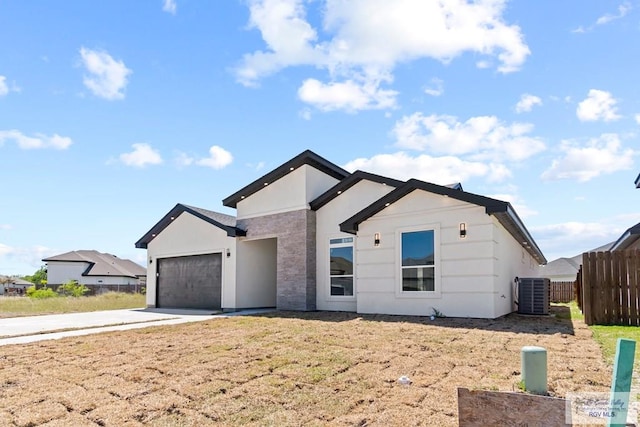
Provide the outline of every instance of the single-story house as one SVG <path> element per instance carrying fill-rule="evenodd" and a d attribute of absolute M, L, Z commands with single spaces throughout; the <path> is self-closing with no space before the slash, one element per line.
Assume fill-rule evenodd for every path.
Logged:
<path fill-rule="evenodd" d="M 538 277 L 548 278 L 551 282 L 568 281 L 574 282 L 577 278 L 577 275 L 582 263 L 583 254 L 581 253 L 570 258 L 566 257 L 562 257 L 549 262 L 545 265 L 539 266 Z M 614 243 L 614 241 L 590 250 L 584 252 L 599 252 L 610 251 Z"/>
<path fill-rule="evenodd" d="M 86 286 L 94 293 L 99 293 L 109 291 L 132 292 L 139 292 L 146 284 L 147 269 L 131 260 L 118 258 L 117 256 L 107 253 L 102 253 L 95 250 L 77 250 L 49 257 L 42 260 L 47 266 L 47 284 L 53 288 L 73 280 Z"/>
<path fill-rule="evenodd" d="M 27 287 L 33 286 L 33 283 L 23 279 L 15 277 L 0 277 L 0 294 L 5 295 L 25 295 Z"/>
<path fill-rule="evenodd" d="M 350 173 L 311 151 L 307 150 L 224 199 L 223 205 L 236 210 L 235 217 L 179 203 L 135 243 L 136 247 L 147 249 L 147 306 L 152 307 L 185 307 L 230 310 L 264 307 L 301 311 L 320 310 L 407 315 L 430 315 L 436 311 L 447 316 L 495 318 L 514 311 L 513 291 L 515 277 L 535 277 L 539 266 L 547 261 L 510 203 L 464 191 L 459 184 L 443 186 L 412 179 L 405 182 L 361 171 Z"/>

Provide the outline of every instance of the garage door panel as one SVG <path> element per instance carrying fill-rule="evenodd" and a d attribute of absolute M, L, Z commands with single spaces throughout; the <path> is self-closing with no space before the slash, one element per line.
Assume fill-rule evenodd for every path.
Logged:
<path fill-rule="evenodd" d="M 158 307 L 220 309 L 221 307 L 222 257 L 220 253 L 168 258 L 158 259 Z"/>

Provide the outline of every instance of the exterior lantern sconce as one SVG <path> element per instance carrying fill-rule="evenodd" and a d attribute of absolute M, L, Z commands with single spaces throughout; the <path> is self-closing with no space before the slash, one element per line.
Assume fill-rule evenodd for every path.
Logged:
<path fill-rule="evenodd" d="M 380 246 L 380 233 L 375 233 L 374 236 L 374 246 L 376 247 Z"/>
<path fill-rule="evenodd" d="M 467 235 L 467 232 L 466 223 L 460 223 L 459 228 L 459 234 L 460 238 L 464 239 Z"/>
<path fill-rule="evenodd" d="M 228 247 L 226 250 L 226 256 L 228 259 L 231 255 L 230 250 Z"/>
<path fill-rule="evenodd" d="M 149 264 L 152 264 L 153 262 L 153 260 L 150 256 L 149 260 Z"/>

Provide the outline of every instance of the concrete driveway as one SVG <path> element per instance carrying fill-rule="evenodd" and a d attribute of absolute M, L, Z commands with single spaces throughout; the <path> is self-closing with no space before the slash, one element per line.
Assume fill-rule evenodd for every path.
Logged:
<path fill-rule="evenodd" d="M 141 328 L 162 325 L 169 325 L 208 320 L 215 318 L 224 318 L 232 316 L 258 314 L 273 310 L 267 309 L 246 310 L 232 313 L 214 313 L 208 310 L 152 309 L 144 309 L 140 308 L 91 312 L 21 317 L 0 319 L 0 345 L 17 344 L 104 332 Z"/>

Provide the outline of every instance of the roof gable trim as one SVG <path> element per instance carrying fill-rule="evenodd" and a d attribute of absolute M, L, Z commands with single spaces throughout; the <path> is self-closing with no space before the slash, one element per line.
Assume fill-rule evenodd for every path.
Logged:
<path fill-rule="evenodd" d="M 306 150 L 297 156 L 281 165 L 275 169 L 234 193 L 223 200 L 223 205 L 229 207 L 236 208 L 239 201 L 261 190 L 264 186 L 274 182 L 282 178 L 298 168 L 306 164 L 336 179 L 341 180 L 349 176 L 348 172 L 331 162 L 309 150 Z"/>
<path fill-rule="evenodd" d="M 340 230 L 352 234 L 357 234 L 359 224 L 371 217 L 415 190 L 419 190 L 454 198 L 458 200 L 485 207 L 485 212 L 496 217 L 501 224 L 524 249 L 528 252 L 541 264 L 546 264 L 546 259 L 526 228 L 509 203 L 488 197 L 462 191 L 461 186 L 447 187 L 413 179 L 404 184 L 340 224 Z"/>
<path fill-rule="evenodd" d="M 384 185 L 388 185 L 397 188 L 405 183 L 402 181 L 358 170 L 347 177 L 310 202 L 310 208 L 315 211 L 319 209 L 361 181 L 366 180 L 378 183 Z"/>
<path fill-rule="evenodd" d="M 200 212 L 195 208 L 179 203 L 157 223 L 141 238 L 135 243 L 135 247 L 138 248 L 146 249 L 149 243 L 168 226 L 180 215 L 185 212 L 189 213 L 194 216 L 225 231 L 229 237 L 235 237 L 247 235 L 245 231 L 237 227 L 224 224 Z"/>

